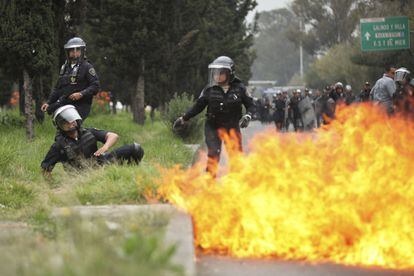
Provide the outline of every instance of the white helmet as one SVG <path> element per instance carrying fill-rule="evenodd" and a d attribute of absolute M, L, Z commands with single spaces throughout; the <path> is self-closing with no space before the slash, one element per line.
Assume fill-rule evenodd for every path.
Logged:
<path fill-rule="evenodd" d="M 77 129 L 73 127 L 72 128 L 71 123 L 75 121 L 77 122 L 77 127 L 81 126 L 82 120 L 82 119 L 79 114 L 75 107 L 72 105 L 66 105 L 59 108 L 55 111 L 53 115 L 53 119 L 52 119 L 55 126 L 62 131 L 71 131 Z"/>
<path fill-rule="evenodd" d="M 394 80 L 394 81 L 398 82 L 402 82 L 402 81 L 407 79 L 410 74 L 410 72 L 407 68 L 403 67 L 401 67 L 395 71 Z"/>

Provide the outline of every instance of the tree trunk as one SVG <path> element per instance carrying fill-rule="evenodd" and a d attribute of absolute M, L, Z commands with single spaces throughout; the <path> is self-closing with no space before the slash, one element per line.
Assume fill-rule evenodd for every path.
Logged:
<path fill-rule="evenodd" d="M 28 140 L 30 141 L 34 139 L 34 135 L 33 112 L 33 108 L 32 99 L 33 101 L 32 92 L 32 80 L 27 71 L 23 69 L 23 82 L 24 80 L 23 87 L 25 92 L 24 107 L 25 114 L 26 120 L 26 135 Z"/>
<path fill-rule="evenodd" d="M 133 93 L 131 101 L 131 107 L 133 114 L 133 118 L 134 122 L 135 122 L 142 125 L 145 123 L 145 109 L 144 105 L 145 95 L 145 82 L 144 71 L 145 73 L 144 66 L 144 61 L 142 61 L 142 69 L 139 76 L 137 80 L 136 86 L 135 93 Z"/>
<path fill-rule="evenodd" d="M 35 116 L 37 121 L 41 123 L 43 123 L 44 119 L 44 114 L 41 110 L 41 106 L 43 101 L 44 96 L 43 80 L 42 76 L 39 76 L 38 82 L 37 89 L 34 90 L 32 94 L 33 94 L 35 101 Z"/>
<path fill-rule="evenodd" d="M 23 84 L 21 79 L 20 78 L 18 83 L 19 95 L 19 111 L 20 115 L 24 116 L 24 112 L 25 94 Z"/>

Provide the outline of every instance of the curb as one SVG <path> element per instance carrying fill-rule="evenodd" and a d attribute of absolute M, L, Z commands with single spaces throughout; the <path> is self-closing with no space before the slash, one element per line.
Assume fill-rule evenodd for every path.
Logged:
<path fill-rule="evenodd" d="M 100 216 L 109 218 L 140 214 L 154 215 L 159 214 L 166 214 L 171 217 L 167 226 L 164 240 L 165 246 L 176 245 L 176 251 L 172 258 L 173 263 L 180 265 L 184 268 L 185 275 L 192 276 L 196 275 L 195 260 L 195 252 L 193 242 L 193 229 L 191 217 L 187 214 L 177 209 L 169 204 L 153 204 L 151 205 L 113 205 L 91 206 L 79 206 L 56 208 L 52 211 L 51 217 L 60 217 L 75 213 L 80 215 L 81 217 L 88 218 Z"/>

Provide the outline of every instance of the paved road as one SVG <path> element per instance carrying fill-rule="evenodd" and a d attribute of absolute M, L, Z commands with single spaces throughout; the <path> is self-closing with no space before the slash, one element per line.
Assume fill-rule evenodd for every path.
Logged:
<path fill-rule="evenodd" d="M 332 264 L 320 264 L 314 265 L 302 262 L 275 260 L 251 260 L 217 256 L 208 256 L 198 254 L 196 263 L 197 269 L 197 275 L 204 276 L 248 276 L 252 275 L 256 276 L 267 275 L 302 276 L 367 276 L 376 275 L 383 276 L 400 275 L 404 276 L 414 275 L 414 271 L 405 272 L 399 271 L 371 269 L 355 267 L 349 267 Z M 272 128 L 275 126 L 271 124 L 262 125 L 260 122 L 254 121 L 248 128 L 242 130 L 244 149 L 247 149 L 248 140 L 256 133 L 262 131 L 267 128 Z M 226 160 L 223 160 L 219 163 L 223 164 Z"/>
<path fill-rule="evenodd" d="M 274 124 L 263 124 L 258 121 L 253 121 L 249 124 L 248 128 L 241 129 L 242 134 L 242 138 L 243 150 L 247 152 L 249 140 L 257 133 L 263 131 L 268 128 L 275 129 Z M 227 162 L 227 155 L 225 145 L 224 147 L 224 144 L 222 148 L 223 152 L 221 155 L 220 162 L 220 166 L 223 167 Z M 221 174 L 220 172 L 219 175 Z"/>
<path fill-rule="evenodd" d="M 331 264 L 317 264 L 313 265 L 308 263 L 290 261 L 270 260 L 243 260 L 224 257 L 210 256 L 198 256 L 197 261 L 197 275 L 202 276 L 253 276 L 270 275 L 293 276 L 369 276 L 373 275 L 385 276 L 398 275 L 405 276 L 414 275 L 414 271 L 399 271 L 372 269 L 353 267 L 349 267 Z"/>

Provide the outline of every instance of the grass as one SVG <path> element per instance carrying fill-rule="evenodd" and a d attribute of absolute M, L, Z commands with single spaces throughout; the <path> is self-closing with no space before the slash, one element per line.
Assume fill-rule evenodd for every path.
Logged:
<path fill-rule="evenodd" d="M 29 143 L 25 137 L 25 130 L 21 123 L 23 119 L 15 112 L 0 113 L 0 221 L 8 220 L 28 223 L 36 232 L 36 238 L 31 234 L 3 242 L 0 228 L 0 274 L 5 275 L 164 275 L 167 270 L 169 275 L 183 274 L 181 269 L 171 264 L 170 258 L 174 252 L 174 248 L 162 248 L 161 241 L 165 224 L 135 218 L 127 219 L 129 225 L 122 225 L 119 230 L 108 229 L 106 221 L 85 221 L 81 219 L 71 218 L 62 222 L 50 217 L 50 211 L 55 207 L 76 205 L 127 204 L 140 204 L 147 203 L 144 194 L 148 189 L 155 189 L 159 166 L 168 167 L 176 163 L 189 164 L 192 158 L 192 152 L 168 129 L 167 125 L 158 119 L 152 123 L 148 121 L 143 127 L 133 123 L 130 113 L 122 112 L 116 115 L 100 114 L 88 118 L 84 123 L 84 127 L 94 127 L 115 132 L 121 137 L 115 147 L 138 141 L 146 153 L 140 165 L 111 165 L 90 169 L 80 172 L 66 172 L 60 163 L 54 168 L 52 180 L 42 177 L 40 164 L 54 140 L 56 130 L 48 117 L 43 124 L 35 124 L 35 140 Z"/>
<path fill-rule="evenodd" d="M 177 163 L 188 164 L 191 160 L 192 154 L 190 150 L 185 147 L 182 141 L 175 137 L 162 121 L 157 120 L 153 123 L 149 122 L 142 126 L 132 123 L 131 114 L 126 112 L 115 115 L 95 115 L 84 122 L 84 127 L 95 127 L 116 132 L 121 137 L 115 147 L 136 141 L 141 144 L 145 152 L 144 158 L 139 166 L 131 165 L 112 165 L 88 170 L 78 173 L 65 172 L 59 163 L 53 171 L 53 178 L 49 180 L 44 179 L 41 173 L 40 164 L 54 140 L 56 131 L 49 118 L 42 124 L 36 124 L 35 130 L 36 138 L 31 142 L 27 142 L 25 135 L 25 130 L 22 126 L 0 125 L 0 219 L 23 220 L 28 220 L 40 210 L 49 209 L 55 206 L 82 204 L 140 204 L 146 202 L 143 192 L 155 188 L 153 181 L 158 175 L 157 166 L 170 166 Z"/>
<path fill-rule="evenodd" d="M 0 255 L 0 271 L 2 275 L 109 275 L 184 275 L 181 267 L 171 263 L 171 258 L 175 250 L 174 246 L 165 247 L 160 242 L 168 222 L 167 218 L 162 216 L 152 217 L 142 217 L 138 216 L 120 220 L 113 218 L 109 220 L 100 218 L 84 219 L 75 215 L 69 215 L 54 222 L 56 237 L 52 239 L 46 239 L 39 235 L 33 238 L 33 234 L 25 233 L 5 238 L 0 235 L 1 246 Z"/>

